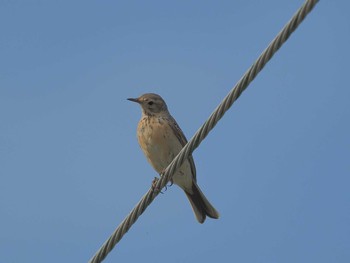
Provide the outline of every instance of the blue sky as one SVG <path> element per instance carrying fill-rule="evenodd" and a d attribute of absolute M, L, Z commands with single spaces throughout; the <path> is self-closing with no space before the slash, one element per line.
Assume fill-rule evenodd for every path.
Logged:
<path fill-rule="evenodd" d="M 151 91 L 162 95 L 187 137 L 191 137 L 253 62 L 301 5 L 303 1 L 39 1 L 0 1 L 0 207 L 1 211 L 0 238 L 0 262 L 87 262 L 149 188 L 155 173 L 144 158 L 136 139 L 136 126 L 141 114 L 139 107 L 125 99 Z M 350 262 L 350 146 L 349 67 L 350 25 L 348 1 L 321 1 L 194 153 L 199 186 L 222 215 L 219 220 L 208 220 L 202 225 L 197 223 L 184 194 L 176 185 L 157 198 L 109 255 L 104 262 L 254 262 Z"/>

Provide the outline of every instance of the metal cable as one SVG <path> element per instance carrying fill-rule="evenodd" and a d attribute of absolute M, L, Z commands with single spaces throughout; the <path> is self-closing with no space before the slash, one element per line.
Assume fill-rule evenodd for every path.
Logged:
<path fill-rule="evenodd" d="M 164 172 L 156 184 L 155 189 L 162 189 L 168 182 L 174 173 L 199 145 L 232 105 L 267 63 L 289 37 L 313 8 L 317 4 L 318 0 L 307 0 L 296 13 L 283 29 L 262 53 L 260 56 L 239 81 L 214 111 L 207 120 L 200 128 L 169 165 Z M 159 193 L 159 191 L 154 191 L 151 187 L 139 202 L 124 220 L 120 224 L 110 237 L 102 246 L 89 262 L 94 263 L 101 262 L 121 239 L 124 235 L 136 221 L 139 217 L 151 203 Z"/>

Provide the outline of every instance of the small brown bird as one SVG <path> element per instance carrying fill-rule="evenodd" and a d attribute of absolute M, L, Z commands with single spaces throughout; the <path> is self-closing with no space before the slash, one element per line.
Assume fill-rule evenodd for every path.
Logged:
<path fill-rule="evenodd" d="M 163 172 L 180 151 L 187 142 L 187 139 L 173 117 L 169 113 L 166 103 L 158 94 L 148 93 L 136 98 L 128 98 L 128 100 L 135 102 L 141 105 L 142 111 L 142 117 L 138 124 L 137 133 L 138 141 L 148 161 L 159 174 Z M 196 179 L 196 170 L 193 158 L 191 155 L 177 171 L 172 178 L 172 182 L 184 190 L 189 200 L 198 222 L 203 223 L 207 216 L 215 219 L 219 218 L 219 214 L 204 195 L 197 184 Z"/>

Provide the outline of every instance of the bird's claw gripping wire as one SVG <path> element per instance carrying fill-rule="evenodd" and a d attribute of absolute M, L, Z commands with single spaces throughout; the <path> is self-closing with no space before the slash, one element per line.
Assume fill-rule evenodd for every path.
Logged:
<path fill-rule="evenodd" d="M 173 184 L 173 179 L 171 177 L 170 181 L 169 179 L 170 185 L 165 185 L 165 190 L 166 192 L 169 186 L 170 188 Z M 165 173 L 165 169 L 160 173 L 160 177 L 161 176 Z"/>
<path fill-rule="evenodd" d="M 173 179 L 170 179 L 170 183 L 169 187 L 171 187 L 173 184 Z"/>
<path fill-rule="evenodd" d="M 162 190 L 161 192 L 160 190 L 157 186 L 157 181 L 158 183 L 159 179 L 158 177 L 154 177 L 153 182 L 152 180 L 152 185 L 151 187 L 153 192 L 157 192 L 163 194 Z"/>

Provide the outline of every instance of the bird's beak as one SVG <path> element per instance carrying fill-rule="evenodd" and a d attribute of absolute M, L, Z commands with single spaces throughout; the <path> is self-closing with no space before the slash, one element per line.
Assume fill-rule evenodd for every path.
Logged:
<path fill-rule="evenodd" d="M 140 103 L 140 100 L 137 98 L 127 98 L 127 100 L 138 103 Z"/>

